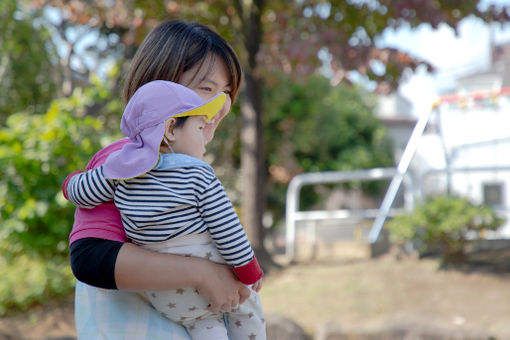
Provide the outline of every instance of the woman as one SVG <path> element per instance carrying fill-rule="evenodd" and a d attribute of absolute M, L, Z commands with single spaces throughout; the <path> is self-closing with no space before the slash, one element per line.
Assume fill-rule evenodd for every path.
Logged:
<path fill-rule="evenodd" d="M 112 203 L 106 203 L 91 210 L 77 209 L 73 229 L 70 236 L 71 267 L 78 280 L 76 289 L 75 308 L 76 327 L 79 339 L 139 339 L 164 337 L 168 339 L 177 338 L 188 339 L 187 335 L 183 328 L 172 323 L 155 312 L 148 303 L 132 292 L 146 290 L 165 290 L 186 286 L 194 286 L 209 300 L 211 311 L 228 310 L 243 302 L 250 294 L 248 289 L 239 282 L 228 267 L 197 258 L 152 252 L 126 242 L 119 212 Z M 215 129 L 228 112 L 238 93 L 241 81 L 241 68 L 237 57 L 229 44 L 215 32 L 200 24 L 175 21 L 168 21 L 161 24 L 149 33 L 142 43 L 133 59 L 125 84 L 124 99 L 125 104 L 140 86 L 154 80 L 167 80 L 179 83 L 193 90 L 206 102 L 220 92 L 229 94 L 221 111 L 206 127 L 206 136 L 209 142 L 213 137 Z M 122 139 L 99 151 L 89 163 L 88 168 L 99 167 L 110 153 L 120 149 L 128 140 Z"/>

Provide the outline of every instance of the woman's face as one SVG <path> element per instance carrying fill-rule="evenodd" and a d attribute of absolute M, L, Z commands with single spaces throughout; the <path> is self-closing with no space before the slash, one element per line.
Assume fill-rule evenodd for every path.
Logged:
<path fill-rule="evenodd" d="M 179 83 L 193 90 L 205 101 L 209 100 L 219 93 L 223 92 L 230 94 L 231 88 L 230 77 L 224 62 L 218 57 L 209 59 L 201 65 L 197 65 L 183 73 Z M 213 139 L 215 129 L 230 110 L 232 104 L 230 95 L 227 95 L 226 101 L 218 114 L 205 125 L 204 133 L 207 143 Z"/>

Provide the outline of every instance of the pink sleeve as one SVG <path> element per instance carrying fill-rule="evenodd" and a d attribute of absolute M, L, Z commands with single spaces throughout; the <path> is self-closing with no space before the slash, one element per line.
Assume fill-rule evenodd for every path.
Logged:
<path fill-rule="evenodd" d="M 70 244 L 79 239 L 91 237 L 123 242 L 127 241 L 125 233 L 122 224 L 120 214 L 113 202 L 109 202 L 90 209 L 76 208 L 74 223 L 70 236 Z M 121 149 L 130 139 L 125 138 L 114 142 L 96 153 L 87 166 L 86 170 L 96 168 L 103 164 L 107 157 L 113 152 Z M 78 172 L 72 172 L 66 179 L 63 185 L 64 192 L 67 184 L 70 178 Z"/>

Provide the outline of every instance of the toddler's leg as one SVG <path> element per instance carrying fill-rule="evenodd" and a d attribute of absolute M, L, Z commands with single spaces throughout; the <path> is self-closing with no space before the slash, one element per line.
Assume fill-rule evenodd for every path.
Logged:
<path fill-rule="evenodd" d="M 208 302 L 199 294 L 198 290 L 192 287 L 186 287 L 177 289 L 165 291 L 145 292 L 145 295 L 153 306 L 164 316 L 176 322 L 182 322 L 203 317 L 206 317 L 211 314 L 207 309 Z"/>
<path fill-rule="evenodd" d="M 224 323 L 223 317 L 220 313 L 216 316 L 198 320 L 192 323 L 184 325 L 193 340 L 228 340 L 227 330 Z"/>
<path fill-rule="evenodd" d="M 240 304 L 238 308 L 232 309 L 229 315 L 229 328 L 233 340 L 266 340 L 266 325 L 264 316 L 258 293 L 252 290 L 251 291 L 251 296 L 242 304 Z"/>

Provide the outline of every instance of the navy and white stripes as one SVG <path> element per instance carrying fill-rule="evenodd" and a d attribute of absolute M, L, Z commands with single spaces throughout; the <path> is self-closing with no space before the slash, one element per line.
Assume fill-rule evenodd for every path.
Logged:
<path fill-rule="evenodd" d="M 137 244 L 142 245 L 161 242 L 181 236 L 209 232 L 219 251 L 227 263 L 235 267 L 245 265 L 253 259 L 254 254 L 242 226 L 222 185 L 210 167 L 202 166 L 193 166 L 162 170 L 154 170 L 135 178 L 127 180 L 110 180 L 104 178 L 102 167 L 73 176 L 66 187 L 69 200 L 79 207 L 90 208 L 113 199 L 120 212 L 127 237 Z"/>

